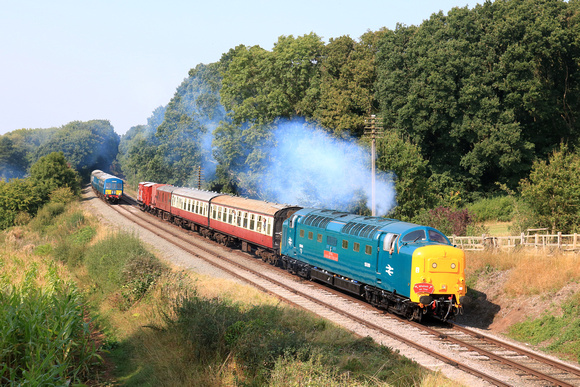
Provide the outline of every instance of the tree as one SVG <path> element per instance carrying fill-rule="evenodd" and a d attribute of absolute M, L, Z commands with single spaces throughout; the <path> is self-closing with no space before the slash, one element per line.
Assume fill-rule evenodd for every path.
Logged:
<path fill-rule="evenodd" d="M 8 180 L 12 178 L 20 177 L 24 175 L 27 168 L 26 154 L 25 149 L 16 147 L 13 140 L 8 136 L 0 136 L 0 180 L 3 179 Z"/>
<path fill-rule="evenodd" d="M 58 188 L 67 187 L 76 195 L 80 193 L 80 179 L 77 172 L 71 168 L 64 156 L 63 152 L 54 152 L 40 158 L 31 168 L 30 173 L 30 180 L 40 191 L 40 195 L 43 201 L 47 201 L 51 192 Z"/>
<path fill-rule="evenodd" d="M 378 157 L 376 165 L 378 169 L 385 171 L 394 171 L 396 178 L 395 183 L 395 187 L 397 195 L 397 206 L 389 216 L 404 220 L 410 220 L 420 211 L 426 208 L 430 208 L 434 205 L 436 198 L 428 183 L 428 162 L 422 158 L 420 148 L 394 131 L 386 131 L 382 137 L 377 140 L 377 147 Z"/>
<path fill-rule="evenodd" d="M 74 121 L 56 130 L 52 136 L 36 150 L 36 160 L 53 152 L 63 152 L 64 156 L 71 165 L 73 169 L 77 170 L 82 176 L 88 178 L 92 170 L 97 169 L 108 170 L 111 164 L 115 159 L 118 153 L 119 137 L 115 132 L 109 121 L 103 120 L 94 120 L 86 122 Z"/>
<path fill-rule="evenodd" d="M 419 27 L 398 26 L 395 31 L 388 31 L 379 41 L 377 95 L 386 126 L 396 128 L 420 145 L 424 158 L 428 159 L 433 173 L 441 176 L 448 174 L 463 185 L 467 192 L 493 191 L 500 183 L 514 189 L 521 178 L 527 175 L 535 153 L 542 159 L 562 140 L 575 139 L 579 133 L 576 119 L 580 81 L 578 62 L 580 57 L 577 20 L 578 2 L 527 0 L 486 2 L 471 9 L 454 7 L 446 17 L 442 12 L 434 14 Z"/>
<path fill-rule="evenodd" d="M 180 85 L 165 111 L 163 121 L 158 127 L 155 135 L 159 145 L 152 161 L 163 176 L 151 176 L 159 181 L 180 185 L 193 185 L 197 183 L 198 170 L 201 166 L 206 178 L 213 175 L 215 168 L 212 151 L 212 135 L 219 122 L 225 120 L 226 113 L 222 105 L 219 92 L 221 87 L 221 75 L 219 71 L 219 65 L 214 63 L 209 65 L 198 65 L 195 69 L 191 69 L 188 78 Z"/>
<path fill-rule="evenodd" d="M 331 38 L 326 46 L 320 64 L 320 80 L 315 82 L 307 96 L 312 106 L 309 110 L 313 111 L 312 118 L 339 136 L 345 134 L 360 137 L 364 131 L 364 118 L 377 110 L 378 106 L 374 93 L 374 84 L 376 80 L 376 65 L 375 60 L 378 40 L 384 34 L 385 30 L 375 32 L 368 32 L 363 35 L 358 42 L 348 36 L 343 36 L 336 39 Z"/>
<path fill-rule="evenodd" d="M 529 178 L 522 180 L 520 187 L 522 198 L 531 208 L 539 226 L 551 228 L 552 232 L 560 231 L 565 233 L 576 232 L 580 229 L 580 153 L 569 151 L 567 144 L 561 144 L 560 148 L 553 152 L 548 161 L 540 160 L 534 162 Z"/>

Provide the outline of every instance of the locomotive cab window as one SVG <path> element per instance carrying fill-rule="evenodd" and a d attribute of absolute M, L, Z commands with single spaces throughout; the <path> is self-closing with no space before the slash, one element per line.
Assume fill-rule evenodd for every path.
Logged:
<path fill-rule="evenodd" d="M 372 246 L 368 245 L 365 245 L 365 254 L 368 255 L 372 255 Z"/>
<path fill-rule="evenodd" d="M 348 240 L 342 240 L 342 248 L 344 249 L 348 249 Z"/>
<path fill-rule="evenodd" d="M 309 231 L 308 234 L 308 239 L 311 240 L 313 239 L 313 232 Z"/>
<path fill-rule="evenodd" d="M 448 243 L 444 235 L 443 236 L 440 232 L 433 230 L 428 230 L 429 240 L 433 242 L 437 242 L 446 244 Z"/>
<path fill-rule="evenodd" d="M 318 233 L 317 236 L 317 242 L 320 243 L 321 243 L 323 238 L 322 234 Z"/>
<path fill-rule="evenodd" d="M 387 234 L 384 239 L 383 247 L 383 251 L 394 251 L 394 248 L 396 240 L 398 236 L 398 234 L 388 233 Z"/>
<path fill-rule="evenodd" d="M 353 251 L 355 252 L 359 252 L 360 250 L 360 243 L 356 242 L 354 242 L 353 245 Z"/>
<path fill-rule="evenodd" d="M 407 234 L 402 238 L 402 242 L 410 243 L 420 241 L 426 240 L 425 230 L 416 230 Z"/>
<path fill-rule="evenodd" d="M 302 237 L 303 238 L 305 234 L 305 233 L 304 229 L 301 229 L 299 234 L 301 238 Z"/>

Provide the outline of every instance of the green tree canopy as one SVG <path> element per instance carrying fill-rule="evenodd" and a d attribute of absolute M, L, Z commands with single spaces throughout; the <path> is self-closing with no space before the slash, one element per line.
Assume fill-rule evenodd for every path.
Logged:
<path fill-rule="evenodd" d="M 454 180 L 461 181 L 467 191 L 490 191 L 500 182 L 513 188 L 528 172 L 535 154 L 544 158 L 561 139 L 570 139 L 579 135 L 573 106 L 578 105 L 580 51 L 578 45 L 577 2 L 525 0 L 487 2 L 472 9 L 455 8 L 446 16 L 442 13 L 434 14 L 419 27 L 398 26 L 396 30 L 387 32 L 379 42 L 377 94 L 387 125 L 409 135 L 420 146 L 434 173 L 450 173 Z"/>
<path fill-rule="evenodd" d="M 113 128 L 107 120 L 93 120 L 88 122 L 75 121 L 68 124 L 57 130 L 46 142 L 39 146 L 36 152 L 37 159 L 47 155 L 53 152 L 62 152 L 72 167 L 79 172 L 82 176 L 87 177 L 93 169 L 97 169 L 108 170 L 111 164 L 118 154 L 119 136 L 115 133 Z"/>
<path fill-rule="evenodd" d="M 64 152 L 54 152 L 40 158 L 31 168 L 30 173 L 30 179 L 34 185 L 40 189 L 41 195 L 44 200 L 48 200 L 49 194 L 57 188 L 66 187 L 70 188 L 73 193 L 80 194 L 80 179 L 77 172 L 70 166 L 64 156 Z"/>
<path fill-rule="evenodd" d="M 522 198 L 530 207 L 533 211 L 537 220 L 537 226 L 548 227 L 554 232 L 558 231 L 565 232 L 577 232 L 580 228 L 580 153 L 569 151 L 567 144 L 562 146 L 552 153 L 548 161 L 540 160 L 534 162 L 529 178 L 521 181 L 520 186 Z"/>

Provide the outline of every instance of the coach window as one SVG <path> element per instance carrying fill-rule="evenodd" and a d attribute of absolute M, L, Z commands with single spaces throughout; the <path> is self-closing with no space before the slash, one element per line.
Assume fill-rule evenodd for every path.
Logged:
<path fill-rule="evenodd" d="M 228 222 L 229 224 L 233 224 L 234 222 L 234 212 L 236 212 L 232 209 L 230 209 L 229 212 L 229 218 Z"/>
<path fill-rule="evenodd" d="M 344 249 L 348 249 L 348 240 L 342 240 L 342 248 Z"/>
<path fill-rule="evenodd" d="M 308 239 L 311 240 L 313 239 L 313 232 L 309 231 L 308 234 Z"/>
<path fill-rule="evenodd" d="M 254 231 L 255 229 L 255 216 L 256 215 L 252 214 L 250 216 L 250 230 Z"/>
<path fill-rule="evenodd" d="M 263 232 L 262 225 L 262 216 L 258 215 L 257 218 L 257 231 L 261 233 Z"/>
<path fill-rule="evenodd" d="M 243 226 L 244 228 L 248 228 L 248 213 L 246 212 L 244 212 L 243 217 Z"/>
<path fill-rule="evenodd" d="M 372 255 L 372 246 L 368 245 L 366 245 L 365 248 L 365 254 L 368 255 Z"/>
<path fill-rule="evenodd" d="M 354 242 L 353 245 L 353 251 L 355 252 L 359 252 L 360 250 L 360 243 L 356 242 Z"/>
<path fill-rule="evenodd" d="M 269 220 L 267 226 L 267 235 L 271 236 L 272 235 L 271 228 L 272 224 L 271 226 L 271 220 Z"/>
<path fill-rule="evenodd" d="M 320 243 L 321 243 L 323 238 L 322 234 L 318 233 L 317 236 L 317 242 Z"/>

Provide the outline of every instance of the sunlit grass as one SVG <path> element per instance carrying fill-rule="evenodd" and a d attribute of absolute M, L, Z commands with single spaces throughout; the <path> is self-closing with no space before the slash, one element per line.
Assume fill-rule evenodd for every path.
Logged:
<path fill-rule="evenodd" d="M 579 258 L 576 254 L 529 249 L 518 249 L 509 251 L 499 250 L 494 250 L 479 252 L 467 252 L 466 263 L 466 277 L 475 276 L 484 271 L 494 270 L 509 271 L 509 278 L 504 287 L 505 292 L 511 296 L 530 295 L 557 291 L 571 281 L 580 281 L 580 271 Z"/>

